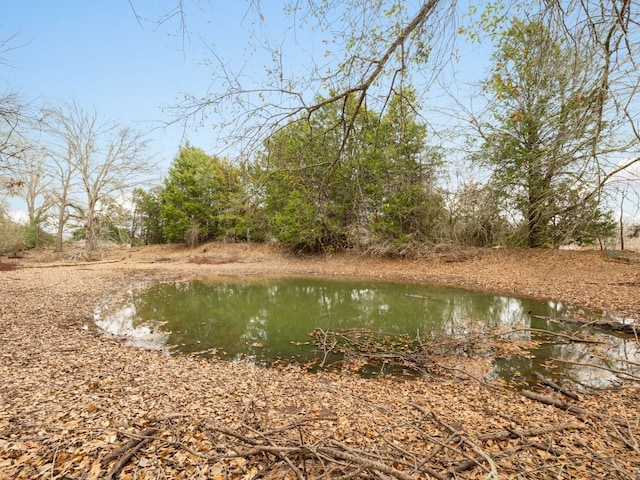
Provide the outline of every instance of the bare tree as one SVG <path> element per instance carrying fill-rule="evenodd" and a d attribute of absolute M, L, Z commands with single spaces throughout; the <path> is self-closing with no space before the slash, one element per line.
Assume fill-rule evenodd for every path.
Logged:
<path fill-rule="evenodd" d="M 63 252 L 63 246 L 65 227 L 70 218 L 71 214 L 70 208 L 72 207 L 71 198 L 73 183 L 78 166 L 73 157 L 71 148 L 69 147 L 59 153 L 51 156 L 52 164 L 52 174 L 55 178 L 56 184 L 52 190 L 52 194 L 55 199 L 57 209 L 56 222 L 56 239 L 55 248 L 57 252 Z"/>
<path fill-rule="evenodd" d="M 86 112 L 75 103 L 69 103 L 52 111 L 50 116 L 51 124 L 51 132 L 58 141 L 57 152 L 53 154 L 58 183 L 57 197 L 59 206 L 58 223 L 58 246 L 61 247 L 62 233 L 71 213 L 69 207 L 83 224 L 86 232 L 86 254 L 90 255 L 96 246 L 96 220 L 103 202 L 110 198 L 120 195 L 138 185 L 152 174 L 152 168 L 145 152 L 147 142 L 143 134 L 132 129 L 113 122 L 101 121 L 95 111 Z"/>
<path fill-rule="evenodd" d="M 0 95 L 0 180 L 2 180 L 4 175 L 4 184 L 11 188 L 15 186 L 12 181 L 13 179 L 6 175 L 10 161 L 20 154 L 25 149 L 26 145 L 21 137 L 20 126 L 20 122 L 26 115 L 26 110 L 28 106 L 18 94 L 14 92 L 5 92 Z M 8 63 L 5 57 L 6 53 L 18 47 L 13 44 L 17 35 L 11 35 L 0 41 L 0 65 L 5 65 Z"/>
<path fill-rule="evenodd" d="M 12 196 L 23 186 L 23 181 L 16 175 L 14 165 L 26 151 L 28 148 L 28 144 L 24 139 L 21 131 L 19 127 L 25 116 L 25 107 L 20 98 L 16 93 L 8 93 L 0 97 L 0 189 Z"/>
<path fill-rule="evenodd" d="M 47 219 L 48 213 L 56 201 L 51 191 L 53 179 L 48 161 L 48 153 L 42 149 L 30 147 L 23 149 L 22 153 L 13 163 L 13 174 L 20 180 L 20 185 L 16 187 L 14 193 L 25 201 L 29 219 L 29 226 L 33 233 L 35 247 L 39 247 L 42 225 Z"/>
<path fill-rule="evenodd" d="M 135 131 L 130 128 L 112 125 L 104 132 L 108 137 L 104 149 L 95 151 L 93 156 L 81 158 L 79 173 L 86 197 L 86 212 L 85 210 L 87 248 L 89 253 L 95 246 L 95 220 L 101 201 L 116 194 L 120 194 L 140 184 L 141 180 L 149 177 L 152 172 L 149 161 L 144 152 L 146 143 L 141 133 Z"/>
<path fill-rule="evenodd" d="M 25 107 L 17 93 L 9 93 L 0 97 L 0 172 L 8 168 L 8 165 L 12 159 L 20 155 L 26 147 L 25 143 L 22 140 L 19 129 L 19 122 L 25 115 L 24 111 Z"/>
<path fill-rule="evenodd" d="M 640 162 L 640 130 L 638 122 L 640 115 L 640 80 L 638 58 L 640 50 L 640 2 L 636 0 L 556 0 L 544 2 L 543 16 L 550 24 L 561 25 L 565 32 L 565 38 L 577 48 L 590 52 L 592 64 L 597 75 L 597 85 L 592 91 L 588 92 L 596 122 L 592 138 L 591 153 L 597 177 L 594 188 L 568 213 L 575 213 L 576 208 L 584 205 L 599 197 L 605 187 L 617 189 L 621 177 L 628 177 Z M 622 246 L 623 245 L 624 225 L 620 224 Z M 622 205 L 624 203 L 625 191 L 622 195 Z"/>

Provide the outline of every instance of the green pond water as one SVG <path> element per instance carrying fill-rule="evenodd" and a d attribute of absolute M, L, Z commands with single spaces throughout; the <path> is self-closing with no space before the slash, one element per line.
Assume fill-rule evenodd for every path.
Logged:
<path fill-rule="evenodd" d="M 196 354 L 214 356 L 224 359 L 250 361 L 265 365 L 292 361 L 317 367 L 322 360 L 341 361 L 338 355 L 327 357 L 325 352 L 315 347 L 309 333 L 314 330 L 339 331 L 358 329 L 381 333 L 388 337 L 404 335 L 414 338 L 426 334 L 463 334 L 477 322 L 494 327 L 531 328 L 562 332 L 576 332 L 579 327 L 556 322 L 550 319 L 575 318 L 599 319 L 597 314 L 555 302 L 542 302 L 450 288 L 440 288 L 415 284 L 334 280 L 315 278 L 277 278 L 224 277 L 201 280 L 161 284 L 130 292 L 96 310 L 95 320 L 98 326 L 109 333 L 123 337 L 134 346 L 166 350 L 176 354 Z M 542 371 L 545 376 L 568 379 L 585 388 L 609 387 L 619 382 L 620 377 L 609 370 L 629 370 L 634 362 L 640 362 L 638 344 L 634 338 L 591 331 L 581 328 L 580 332 L 597 335 L 598 344 L 582 343 L 548 342 L 522 356 L 494 359 L 492 377 L 526 382 L 531 380 L 534 371 Z M 361 373 L 368 375 L 385 371 L 385 365 L 363 365 Z M 568 361 L 556 363 L 553 370 L 544 370 L 542 364 L 551 358 Z M 587 368 L 569 362 L 594 363 L 607 368 Z M 518 334 L 530 339 L 534 334 L 528 331 Z"/>

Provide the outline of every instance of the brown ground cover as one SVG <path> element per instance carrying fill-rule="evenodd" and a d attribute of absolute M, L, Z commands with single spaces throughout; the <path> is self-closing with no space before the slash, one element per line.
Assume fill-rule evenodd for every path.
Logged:
<path fill-rule="evenodd" d="M 190 250 L 173 247 L 105 251 L 100 263 L 75 262 L 52 253 L 32 254 L 14 261 L 17 268 L 0 272 L 0 478 L 82 479 L 249 478 L 640 478 L 640 421 L 637 410 L 639 388 L 629 384 L 614 390 L 582 393 L 577 401 L 542 386 L 532 394 L 460 374 L 405 380 L 394 378 L 363 379 L 347 373 L 308 374 L 299 368 L 265 369 L 242 363 L 179 357 L 125 347 L 121 341 L 101 335 L 91 322 L 96 304 L 126 289 L 154 282 L 223 274 L 270 275 L 310 275 L 370 277 L 459 286 L 557 300 L 640 318 L 640 263 L 612 261 L 597 251 L 464 250 L 440 252 L 421 260 L 377 259 L 350 254 L 299 257 L 267 245 L 215 245 Z"/>

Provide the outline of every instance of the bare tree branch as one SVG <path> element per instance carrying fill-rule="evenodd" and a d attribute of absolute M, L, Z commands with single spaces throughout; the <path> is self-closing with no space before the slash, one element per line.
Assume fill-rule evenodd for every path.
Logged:
<path fill-rule="evenodd" d="M 303 65 L 308 70 L 307 75 L 287 76 L 284 69 L 282 47 L 264 47 L 273 59 L 274 67 L 266 72 L 268 80 L 256 86 L 246 86 L 241 72 L 231 71 L 226 63 L 213 48 L 209 47 L 218 75 L 209 92 L 203 96 L 189 95 L 183 103 L 175 108 L 175 122 L 205 122 L 210 114 L 222 119 L 217 124 L 229 144 L 236 142 L 239 150 L 249 152 L 261 146 L 264 139 L 278 131 L 288 122 L 301 116 L 311 117 L 314 113 L 332 103 L 344 102 L 347 98 L 355 96 L 355 108 L 339 121 L 344 137 L 342 146 L 337 153 L 335 161 L 339 160 L 346 145 L 346 140 L 353 132 L 355 117 L 368 98 L 375 99 L 384 90 L 392 90 L 397 77 L 407 74 L 418 62 L 412 56 L 419 48 L 422 53 L 433 38 L 443 37 L 439 16 L 441 12 L 452 12 L 455 5 L 437 0 L 422 1 L 417 11 L 409 16 L 398 17 L 398 23 L 387 29 L 378 43 L 369 41 L 372 26 L 386 17 L 379 6 L 358 5 L 358 12 L 353 14 L 350 25 L 358 23 L 359 31 L 330 31 L 339 47 L 345 48 L 345 59 L 332 70 L 323 71 L 319 64 Z M 305 3 L 304 15 L 298 15 L 303 2 L 295 2 L 289 7 L 293 20 L 314 18 L 320 28 L 328 29 L 328 25 L 337 20 L 329 18 L 329 10 L 348 8 L 348 2 L 339 2 L 327 8 L 312 1 Z M 253 2 L 256 11 L 261 15 L 259 2 Z M 388 98 L 389 94 L 382 93 L 381 98 Z M 431 68 L 438 69 L 434 62 Z"/>

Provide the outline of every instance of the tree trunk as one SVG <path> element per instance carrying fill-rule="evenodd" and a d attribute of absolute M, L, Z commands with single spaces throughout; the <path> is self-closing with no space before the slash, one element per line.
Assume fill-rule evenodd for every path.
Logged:
<path fill-rule="evenodd" d="M 545 236 L 546 226 L 546 222 L 543 214 L 540 210 L 540 203 L 535 194 L 530 193 L 529 197 L 528 214 L 528 248 L 540 248 L 545 246 L 546 240 Z"/>
<path fill-rule="evenodd" d="M 96 236 L 95 207 L 90 203 L 89 207 L 87 211 L 85 227 L 85 253 L 88 258 L 95 249 Z"/>
<path fill-rule="evenodd" d="M 620 207 L 620 215 L 619 219 L 620 235 L 620 250 L 624 250 L 625 245 L 624 244 L 624 225 L 623 221 L 624 209 L 624 203 L 625 197 L 626 192 L 623 192 Z"/>
<path fill-rule="evenodd" d="M 63 240 L 64 226 L 66 222 L 65 219 L 65 209 L 64 204 L 60 206 L 60 211 L 59 211 L 57 228 L 55 248 L 55 252 L 63 252 Z"/>

